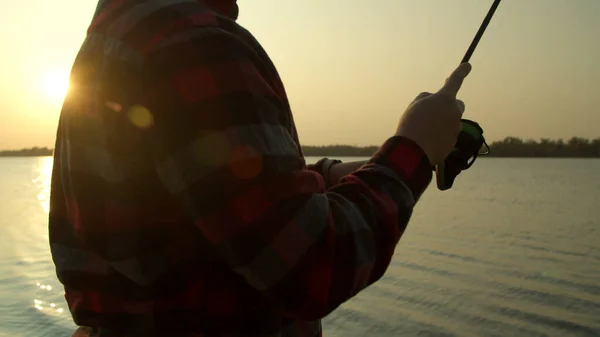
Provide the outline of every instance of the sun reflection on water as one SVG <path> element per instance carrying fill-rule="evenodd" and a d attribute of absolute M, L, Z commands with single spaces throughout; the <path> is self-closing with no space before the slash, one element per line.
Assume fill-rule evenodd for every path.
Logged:
<path fill-rule="evenodd" d="M 60 287 L 55 287 L 45 282 L 35 282 L 35 288 L 37 289 L 32 305 L 37 311 L 42 312 L 46 315 L 50 315 L 57 318 L 61 321 L 63 320 L 68 321 L 69 317 L 68 312 L 65 308 L 66 303 L 62 302 L 57 294 L 57 290 L 60 294 Z M 50 194 L 51 184 L 51 180 L 53 165 L 53 157 L 42 157 L 37 163 L 36 173 L 37 177 L 32 180 L 37 196 L 37 201 L 45 214 L 49 213 Z M 31 259 L 33 264 L 37 263 L 39 259 L 25 256 L 23 260 Z M 49 251 L 47 255 L 49 259 Z"/>
<path fill-rule="evenodd" d="M 50 187 L 53 164 L 53 157 L 45 157 L 40 159 L 38 171 L 39 171 L 39 176 L 32 182 L 40 187 L 40 191 L 37 196 L 37 200 L 39 201 L 42 208 L 47 215 L 49 212 Z"/>
<path fill-rule="evenodd" d="M 44 301 L 37 298 L 33 299 L 33 305 L 37 310 L 57 314 L 62 314 L 65 310 L 57 304 L 53 302 Z M 44 284 L 37 282 L 36 285 L 39 288 L 46 291 L 51 291 L 53 286 Z"/>

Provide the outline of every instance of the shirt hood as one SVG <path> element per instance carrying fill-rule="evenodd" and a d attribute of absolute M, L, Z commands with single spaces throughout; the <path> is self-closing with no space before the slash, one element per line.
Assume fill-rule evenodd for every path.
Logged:
<path fill-rule="evenodd" d="M 237 20 L 239 11 L 237 3 L 237 0 L 200 0 L 205 3 L 210 7 L 219 12 L 229 17 L 234 20 Z"/>

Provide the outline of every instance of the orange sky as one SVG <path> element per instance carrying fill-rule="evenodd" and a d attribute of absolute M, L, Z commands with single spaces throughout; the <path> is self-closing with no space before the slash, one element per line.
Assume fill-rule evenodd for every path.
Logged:
<path fill-rule="evenodd" d="M 239 22 L 256 35 L 277 65 L 288 91 L 302 142 L 306 145 L 340 143 L 362 145 L 379 144 L 392 134 L 402 111 L 418 92 L 437 90 L 462 57 L 492 2 L 480 0 L 376 0 L 368 1 L 346 0 L 321 1 L 239 0 L 241 16 Z M 472 60 L 474 68 L 459 96 L 468 104 L 465 116 L 481 123 L 489 140 L 496 140 L 508 135 L 537 139 L 541 137 L 566 138 L 576 135 L 591 138 L 600 137 L 600 19 L 600 0 L 504 0 Z M 67 0 L 57 1 L 24 0 L 5 2 L 0 6 L 0 19 L 3 23 L 0 39 L 5 46 L 0 65 L 0 149 L 53 145 L 61 98 L 71 64 L 79 47 L 96 4 L 92 1 Z"/>

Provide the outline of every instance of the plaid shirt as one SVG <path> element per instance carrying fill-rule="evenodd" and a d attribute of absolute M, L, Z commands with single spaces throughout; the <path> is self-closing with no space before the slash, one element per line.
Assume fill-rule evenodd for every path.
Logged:
<path fill-rule="evenodd" d="M 399 137 L 389 138 L 368 164 L 328 189 L 318 168 L 305 164 L 285 90 L 273 64 L 253 36 L 228 17 L 199 0 L 102 0 L 72 69 L 71 90 L 61 111 L 54 158 L 49 229 L 52 256 L 75 324 L 104 329 L 120 336 L 322 336 L 320 319 L 384 275 L 417 201 L 431 180 L 432 170 L 422 150 L 412 141 Z"/>

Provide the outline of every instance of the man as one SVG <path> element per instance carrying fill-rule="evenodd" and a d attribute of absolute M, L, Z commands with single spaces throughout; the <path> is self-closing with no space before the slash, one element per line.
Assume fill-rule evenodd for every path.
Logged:
<path fill-rule="evenodd" d="M 396 246 L 409 221 L 415 204 L 431 180 L 432 166 L 443 161 L 454 146 L 464 105 L 455 97 L 471 66 L 464 64 L 455 71 L 437 94 L 421 93 L 403 114 L 396 132 L 367 163 L 342 163 L 325 159 L 306 167 L 284 87 L 273 64 L 252 35 L 235 23 L 238 8 L 234 0 L 101 0 L 72 70 L 71 89 L 61 112 L 54 157 L 49 230 L 52 254 L 74 322 L 81 327 L 75 336 L 321 336 L 320 320 L 349 299 L 382 277 L 390 262 Z"/>

